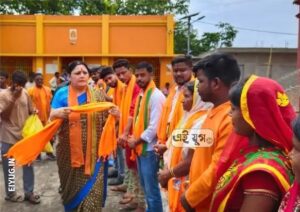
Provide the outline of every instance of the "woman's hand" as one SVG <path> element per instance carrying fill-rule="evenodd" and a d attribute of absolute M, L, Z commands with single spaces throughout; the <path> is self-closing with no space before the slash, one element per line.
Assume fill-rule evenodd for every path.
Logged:
<path fill-rule="evenodd" d="M 61 107 L 63 108 L 53 109 L 51 110 L 50 115 L 50 120 L 56 119 L 58 118 L 63 119 L 67 119 L 70 113 L 71 113 L 71 109 L 68 107 Z"/>
<path fill-rule="evenodd" d="M 172 177 L 169 170 L 167 169 L 165 169 L 158 172 L 158 180 L 162 188 L 163 188 L 167 189 L 168 185 L 169 178 L 170 180 Z"/>
<path fill-rule="evenodd" d="M 120 118 L 120 113 L 121 115 L 119 108 L 118 107 L 114 107 L 110 109 L 109 112 L 112 116 L 113 115 L 118 121 Z"/>
<path fill-rule="evenodd" d="M 167 149 L 167 146 L 164 144 L 155 144 L 154 146 L 154 150 L 157 155 L 161 155 L 162 156 Z"/>

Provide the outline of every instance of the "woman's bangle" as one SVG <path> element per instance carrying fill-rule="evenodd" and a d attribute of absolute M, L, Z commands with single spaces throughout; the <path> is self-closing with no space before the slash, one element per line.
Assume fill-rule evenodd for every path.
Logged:
<path fill-rule="evenodd" d="M 176 177 L 174 173 L 173 168 L 172 168 L 170 169 L 169 170 L 170 174 L 172 177 Z"/>

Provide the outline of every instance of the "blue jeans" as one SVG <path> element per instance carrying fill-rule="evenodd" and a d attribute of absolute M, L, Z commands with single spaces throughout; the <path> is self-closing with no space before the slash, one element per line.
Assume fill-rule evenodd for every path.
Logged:
<path fill-rule="evenodd" d="M 4 176 L 5 184 L 5 191 L 7 196 L 10 196 L 14 194 L 15 190 L 15 180 L 16 182 L 15 175 L 15 163 L 13 159 L 8 158 L 4 157 L 4 156 L 13 145 L 11 144 L 6 143 L 2 143 L 1 149 L 2 163 Z M 33 192 L 34 186 L 34 174 L 33 167 L 31 166 L 27 166 L 27 165 L 22 167 L 23 169 L 23 183 L 24 193 L 25 195 L 29 195 Z"/>
<path fill-rule="evenodd" d="M 124 153 L 124 149 L 118 146 L 116 152 L 117 157 L 115 162 L 116 168 L 118 171 L 118 178 L 119 178 L 123 179 L 125 175 L 125 162 Z"/>
<path fill-rule="evenodd" d="M 162 212 L 163 210 L 162 205 L 162 201 L 160 191 L 157 174 L 159 166 L 159 160 L 158 156 L 153 152 L 155 151 L 148 151 L 147 150 L 146 155 L 139 156 L 137 161 L 138 163 L 138 171 L 140 179 L 141 185 L 143 187 L 147 204 L 147 212 Z"/>

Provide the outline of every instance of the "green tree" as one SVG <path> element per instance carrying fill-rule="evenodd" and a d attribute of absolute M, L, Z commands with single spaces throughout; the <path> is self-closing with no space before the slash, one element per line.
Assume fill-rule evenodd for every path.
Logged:
<path fill-rule="evenodd" d="M 217 24 L 218 32 L 205 32 L 200 39 L 198 38 L 197 31 L 192 28 L 190 35 L 190 39 L 191 55 L 198 55 L 201 53 L 209 51 L 216 48 L 223 47 L 231 47 L 236 36 L 238 32 L 234 27 L 227 23 L 221 23 Z M 187 51 L 187 23 L 178 22 L 176 27 L 175 40 L 175 53 L 185 54 Z"/>
<path fill-rule="evenodd" d="M 74 11 L 77 7 L 76 1 L 72 0 L 0 0 L 0 14 L 36 14 L 38 13 L 54 15 L 55 14 L 59 15 L 60 14 L 66 15 L 73 14 Z"/>
<path fill-rule="evenodd" d="M 55 15 L 71 15 L 75 13 L 78 13 L 82 15 L 100 15 L 104 14 L 117 15 L 163 15 L 167 14 L 186 15 L 188 12 L 189 0 L 0 0 L 0 14 L 34 14 L 38 13 Z M 232 42 L 236 36 L 237 32 L 229 23 L 220 23 L 216 26 L 218 27 L 218 32 L 208 33 L 203 34 L 202 38 L 199 38 L 196 30 L 192 29 L 190 35 L 191 50 L 193 55 L 197 55 L 215 48 L 224 46 L 228 47 L 232 46 Z M 187 51 L 187 25 L 181 22 L 177 22 L 176 25 L 174 40 L 175 45 L 174 49 L 175 53 L 185 54 Z"/>

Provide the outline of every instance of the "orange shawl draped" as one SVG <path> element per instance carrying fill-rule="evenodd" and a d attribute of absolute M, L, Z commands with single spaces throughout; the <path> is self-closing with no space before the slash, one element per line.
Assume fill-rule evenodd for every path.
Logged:
<path fill-rule="evenodd" d="M 180 198 L 182 194 L 183 194 L 185 190 L 184 185 L 184 178 L 186 177 L 181 177 L 180 179 L 182 183 L 180 185 L 180 189 L 178 190 L 175 189 L 174 180 L 174 178 L 171 178 L 168 182 L 168 199 L 169 203 L 170 211 L 175 212 L 184 211 L 184 210 L 180 203 Z M 177 129 L 191 129 L 197 120 L 207 113 L 206 109 L 201 111 L 199 111 L 194 114 L 189 118 L 188 118 L 187 122 L 183 123 L 179 123 L 176 128 Z M 180 161 L 182 161 L 182 153 L 183 147 L 174 147 L 173 145 L 172 150 L 170 165 L 170 168 L 173 168 L 177 166 Z"/>
<path fill-rule="evenodd" d="M 174 110 L 173 116 L 170 123 L 168 123 L 169 116 L 171 112 L 173 100 L 176 93 L 176 91 L 175 87 L 172 87 L 168 96 L 165 103 L 164 104 L 163 109 L 160 120 L 158 124 L 157 132 L 158 140 L 161 143 L 166 143 L 167 140 L 170 134 L 178 123 L 181 118 L 182 118 L 183 112 L 182 102 L 183 98 L 183 93 L 181 90 L 176 103 Z"/>
<path fill-rule="evenodd" d="M 148 105 L 149 107 L 149 101 L 153 91 L 156 87 L 156 86 L 153 80 L 151 80 L 146 89 L 143 93 L 143 97 L 139 95 L 139 98 L 137 104 L 135 104 L 134 117 L 133 122 L 134 120 L 133 129 L 133 136 L 137 139 L 138 139 L 148 126 L 149 120 L 149 110 Z M 136 155 L 140 156 L 145 150 L 146 146 L 146 143 L 143 144 L 143 143 L 136 146 L 135 151 L 136 154 L 131 154 L 131 160 L 135 160 L 136 159 Z"/>
<path fill-rule="evenodd" d="M 118 79 L 117 86 L 116 88 L 111 88 L 113 87 L 109 88 L 109 89 L 107 93 L 108 95 L 113 97 L 113 103 L 118 106 L 120 107 L 123 93 L 124 92 L 125 84 L 123 83 L 119 80 Z"/>
<path fill-rule="evenodd" d="M 44 126 L 47 122 L 50 114 L 50 103 L 52 96 L 51 89 L 45 86 L 43 86 L 40 88 L 39 89 L 36 85 L 28 90 L 28 94 L 29 94 L 35 106 L 38 111 L 38 116 L 41 121 L 43 124 Z"/>
<path fill-rule="evenodd" d="M 121 115 L 119 122 L 119 135 L 123 135 L 122 134 L 127 124 L 129 116 L 132 99 L 133 90 L 136 82 L 136 78 L 133 74 L 132 76 L 129 83 L 124 89 L 125 90 L 122 96 L 122 99 L 120 107 Z"/>
<path fill-rule="evenodd" d="M 84 156 L 82 146 L 82 130 L 80 118 L 80 113 L 71 113 L 69 116 L 69 137 L 70 145 L 71 159 L 71 163 L 72 167 L 80 167 L 85 164 L 85 174 L 90 175 L 92 171 L 90 167 L 94 167 L 95 161 L 92 161 L 92 154 L 95 154 L 96 136 L 93 123 L 95 123 L 95 117 L 93 113 L 88 113 L 87 116 L 87 138 L 86 157 L 84 161 Z M 68 106 L 74 106 L 78 105 L 78 101 L 77 94 L 73 87 L 69 85 Z M 92 90 L 87 88 L 86 92 L 87 94 L 87 103 L 95 102 L 95 99 L 93 99 Z"/>
<path fill-rule="evenodd" d="M 63 122 L 63 119 L 56 119 L 50 123 L 45 126 L 42 130 L 31 136 L 25 138 L 18 142 L 10 149 L 6 155 L 8 157 L 13 157 L 18 165 L 24 165 L 32 163 L 36 158 L 40 154 L 47 143 L 55 134 Z M 115 121 L 113 116 L 109 115 L 109 116 L 106 122 L 100 139 L 100 143 L 98 149 L 98 158 L 105 158 L 109 155 L 115 150 L 116 146 L 116 140 L 114 131 Z M 78 105 L 70 107 L 72 113 L 88 113 L 104 111 L 116 106 L 112 103 L 108 102 L 96 102 L 83 105 Z"/>

